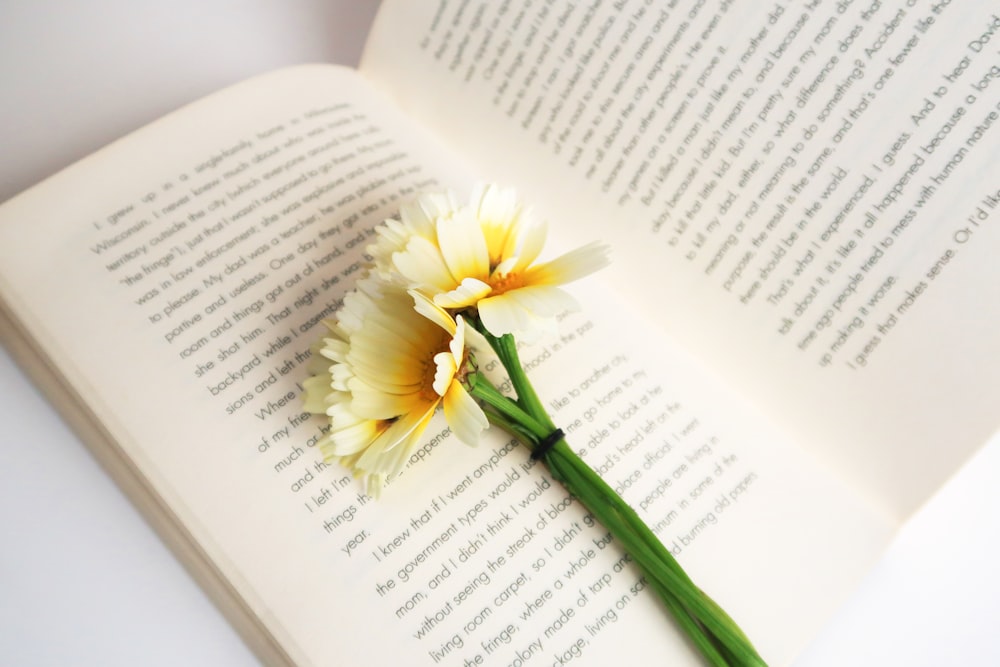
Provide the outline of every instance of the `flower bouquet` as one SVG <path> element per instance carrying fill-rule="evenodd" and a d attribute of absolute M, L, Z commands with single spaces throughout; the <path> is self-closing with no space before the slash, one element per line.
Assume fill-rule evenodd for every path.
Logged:
<path fill-rule="evenodd" d="M 454 436 L 473 445 L 492 423 L 515 436 L 614 537 L 640 569 L 672 616 L 711 665 L 728 666 L 765 664 L 735 622 L 692 582 L 670 553 L 629 505 L 573 452 L 543 406 L 519 361 L 516 339 L 531 341 L 556 330 L 557 315 L 578 305 L 560 286 L 602 268 L 609 260 L 606 246 L 590 244 L 547 262 L 538 262 L 547 229 L 510 189 L 481 184 L 464 204 L 449 193 L 424 194 L 377 228 L 377 241 L 367 249 L 373 262 L 327 327 L 331 333 L 314 347 L 313 376 L 304 382 L 306 410 L 329 416 L 331 427 L 321 444 L 327 458 L 349 468 L 372 496 L 377 496 L 388 478 L 398 473 L 416 448 L 435 413 L 440 407 Z M 514 396 L 503 394 L 481 370 L 482 359 L 494 353 L 509 377 Z"/>

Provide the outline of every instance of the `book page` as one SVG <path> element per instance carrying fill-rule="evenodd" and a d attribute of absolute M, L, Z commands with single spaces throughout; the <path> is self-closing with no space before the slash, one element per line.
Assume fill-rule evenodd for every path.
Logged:
<path fill-rule="evenodd" d="M 191 539 L 179 549 L 204 555 L 193 569 L 215 571 L 287 662 L 299 665 L 411 664 L 416 665 L 521 664 L 643 658 L 654 653 L 679 665 L 699 663 L 633 567 L 603 529 L 507 435 L 493 431 L 477 449 L 456 443 L 440 419 L 378 502 L 370 500 L 345 470 L 324 464 L 316 445 L 328 425 L 302 411 L 300 395 L 308 349 L 358 274 L 372 228 L 419 188 L 469 185 L 470 167 L 400 116 L 353 71 L 312 65 L 275 73 L 222 92 L 126 138 L 0 207 L 0 291 L 6 316 L 20 333 L 13 350 L 36 349 L 26 367 L 47 366 L 106 437 L 94 439 Z M 595 276 L 574 287 L 585 311 L 563 318 L 560 335 L 523 350 L 525 364 L 573 447 L 635 506 L 695 579 L 740 621 L 773 664 L 786 664 L 880 552 L 895 527 L 891 519 L 778 435 L 689 356 L 651 330 Z"/>
<path fill-rule="evenodd" d="M 998 426 L 995 407 L 1000 396 L 997 296 L 992 257 L 997 246 L 998 173 L 992 158 L 1000 147 L 997 38 L 1000 22 L 990 7 L 914 0 L 781 3 L 603 1 L 580 3 L 507 2 L 386 3 L 360 68 L 409 111 L 475 159 L 480 171 L 515 182 L 544 204 L 556 227 L 613 241 L 621 259 L 613 270 L 620 287 L 649 317 L 762 406 L 768 414 L 896 514 L 908 515 Z"/>

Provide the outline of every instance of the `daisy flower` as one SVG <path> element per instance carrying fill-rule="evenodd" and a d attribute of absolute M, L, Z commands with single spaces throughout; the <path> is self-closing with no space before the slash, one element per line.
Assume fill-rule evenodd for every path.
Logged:
<path fill-rule="evenodd" d="M 386 479 L 400 472 L 412 453 L 437 409 L 441 406 L 451 430 L 461 441 L 476 445 L 480 434 L 488 425 L 486 415 L 462 384 L 469 360 L 468 329 L 461 318 L 456 319 L 422 295 L 369 279 L 360 282 L 357 290 L 348 295 L 336 321 L 325 322 L 331 333 L 314 348 L 319 362 L 312 368 L 314 375 L 305 381 L 305 410 L 330 416 L 331 428 L 320 445 L 329 460 L 339 462 L 364 481 L 367 492 L 376 495 Z"/>
<path fill-rule="evenodd" d="M 416 206 L 421 216 L 409 215 L 413 223 L 399 222 L 386 232 L 371 253 L 384 262 L 391 255 L 391 270 L 405 281 L 431 296 L 435 304 L 453 312 L 474 311 L 486 329 L 495 336 L 512 333 L 531 340 L 544 331 L 554 331 L 557 315 L 565 310 L 577 310 L 577 303 L 561 286 L 598 270 L 608 264 L 607 247 L 595 242 L 547 262 L 536 263 L 546 239 L 547 226 L 519 202 L 514 190 L 483 184 L 476 189 L 467 205 L 457 206 L 450 194 L 433 200 L 423 196 Z"/>

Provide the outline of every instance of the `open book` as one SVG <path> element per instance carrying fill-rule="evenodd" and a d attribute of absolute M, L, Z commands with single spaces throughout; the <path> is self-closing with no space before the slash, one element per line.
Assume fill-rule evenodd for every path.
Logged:
<path fill-rule="evenodd" d="M 449 187 L 466 194 L 478 178 L 516 186 L 550 223 L 550 254 L 596 239 L 613 245 L 613 267 L 572 287 L 584 309 L 563 319 L 561 335 L 522 353 L 532 377 L 576 450 L 633 504 L 698 582 L 734 616 L 773 665 L 787 664 L 890 541 L 894 531 L 998 426 L 997 288 L 990 262 L 997 239 L 999 82 L 994 57 L 1000 21 L 986 9 L 904 2 L 737 6 L 729 2 L 631 3 L 385 3 L 359 72 L 313 65 L 272 73 L 207 98 L 107 148 L 0 207 L 0 283 L 5 341 L 267 662 L 275 664 L 599 664 L 603 661 L 697 663 L 694 654 L 603 530 L 499 432 L 476 450 L 457 444 L 440 424 L 379 501 L 369 501 L 343 470 L 323 464 L 315 447 L 324 423 L 302 413 L 299 395 L 308 349 L 360 269 L 372 227 L 420 190 Z"/>

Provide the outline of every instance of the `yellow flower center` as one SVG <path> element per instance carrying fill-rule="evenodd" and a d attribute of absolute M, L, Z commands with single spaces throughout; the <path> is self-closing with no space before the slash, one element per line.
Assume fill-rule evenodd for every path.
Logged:
<path fill-rule="evenodd" d="M 420 397 L 428 402 L 437 401 L 440 397 L 435 390 L 433 385 L 436 373 L 436 366 L 432 360 L 429 360 L 424 363 L 424 379 L 421 384 L 420 393 Z"/>
<path fill-rule="evenodd" d="M 495 295 L 499 295 L 512 290 L 524 287 L 526 283 L 522 274 L 512 272 L 503 275 L 495 273 L 491 274 L 488 281 L 491 288 L 491 296 Z"/>

